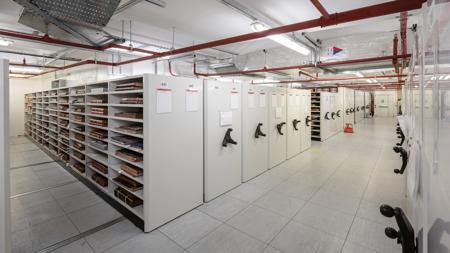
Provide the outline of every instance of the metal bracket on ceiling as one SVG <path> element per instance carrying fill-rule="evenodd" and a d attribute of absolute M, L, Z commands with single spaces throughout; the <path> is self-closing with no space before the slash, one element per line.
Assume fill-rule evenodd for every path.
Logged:
<path fill-rule="evenodd" d="M 35 5 L 30 2 L 26 0 L 13 0 L 25 7 L 25 11 L 29 11 L 42 17 L 46 19 L 61 29 L 69 33 L 77 38 L 81 40 L 87 41 L 87 42 L 92 45 L 97 46 L 99 45 L 93 41 L 86 35 L 81 32 L 80 32 L 68 25 L 56 18 L 55 18 Z"/>

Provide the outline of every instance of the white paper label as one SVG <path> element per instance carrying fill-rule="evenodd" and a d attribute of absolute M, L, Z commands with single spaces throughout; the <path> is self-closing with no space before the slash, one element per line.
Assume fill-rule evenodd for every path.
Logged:
<path fill-rule="evenodd" d="M 259 95 L 259 105 L 262 109 L 263 108 L 266 106 L 266 93 L 264 92 L 260 92 Z"/>
<path fill-rule="evenodd" d="M 233 109 L 238 109 L 239 107 L 239 92 L 235 91 L 231 91 L 230 98 L 230 108 Z"/>
<path fill-rule="evenodd" d="M 232 125 L 232 111 L 227 111 L 223 112 L 220 112 L 220 126 L 227 126 Z"/>
<path fill-rule="evenodd" d="M 254 108 L 255 106 L 255 96 L 254 92 L 248 92 L 248 108 Z"/>
<path fill-rule="evenodd" d="M 160 114 L 161 113 L 171 113 L 172 111 L 172 90 L 167 88 L 159 88 L 157 89 L 156 106 L 156 113 Z"/>
<path fill-rule="evenodd" d="M 282 116 L 282 109 L 281 107 L 277 107 L 275 110 L 275 115 L 276 119 L 280 119 Z"/>
<path fill-rule="evenodd" d="M 272 107 L 276 107 L 278 106 L 277 103 L 277 96 L 276 94 L 272 94 L 271 97 L 271 103 Z"/>
<path fill-rule="evenodd" d="M 186 111 L 189 112 L 195 112 L 199 110 L 199 91 L 194 89 L 187 89 L 186 92 Z"/>
<path fill-rule="evenodd" d="M 286 98 L 285 94 L 280 94 L 281 98 L 281 105 L 279 106 L 285 107 L 286 105 Z"/>

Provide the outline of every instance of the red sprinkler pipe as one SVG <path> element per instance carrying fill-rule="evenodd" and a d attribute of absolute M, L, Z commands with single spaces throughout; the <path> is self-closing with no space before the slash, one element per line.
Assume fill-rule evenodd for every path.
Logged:
<path fill-rule="evenodd" d="M 169 59 L 168 62 L 168 70 L 170 75 L 173 76 L 177 76 L 177 75 L 173 73 L 171 61 Z"/>
<path fill-rule="evenodd" d="M 314 64 L 310 64 L 290 66 L 284 67 L 264 68 L 252 70 L 238 71 L 233 72 L 217 73 L 200 73 L 196 71 L 196 66 L 194 63 L 194 75 L 198 76 L 209 77 L 219 76 L 234 75 L 242 75 L 255 73 L 280 71 L 294 69 L 312 68 L 317 67 L 323 67 L 343 65 L 359 63 L 374 62 L 390 60 L 396 59 L 402 56 L 380 56 L 382 57 L 377 57 L 365 58 L 355 59 L 340 61 L 329 62 Z M 407 57 L 411 57 L 408 54 Z"/>
<path fill-rule="evenodd" d="M 395 73 L 399 73 L 398 68 L 398 41 L 397 34 L 394 35 L 393 44 L 393 57 L 392 62 L 394 69 Z"/>
<path fill-rule="evenodd" d="M 319 1 L 320 0 L 311 0 L 311 2 L 321 14 L 322 14 L 323 18 L 327 19 L 329 18 L 329 14 L 327 10 L 324 7 Z"/>
<path fill-rule="evenodd" d="M 353 80 L 375 79 L 386 78 L 397 78 L 397 75 L 382 75 L 380 76 L 374 75 L 370 76 L 358 77 L 347 77 L 331 78 L 327 78 L 311 80 L 285 80 L 277 82 L 271 82 L 257 83 L 260 84 L 269 84 L 288 83 L 303 83 L 331 81 Z M 407 75 L 402 75 L 405 76 Z"/>
<path fill-rule="evenodd" d="M 157 58 L 185 53 L 236 43 L 263 38 L 268 36 L 293 32 L 306 29 L 318 27 L 323 27 L 365 19 L 377 17 L 421 8 L 422 4 L 425 0 L 413 0 L 403 1 L 397 0 L 370 6 L 333 14 L 327 19 L 322 18 L 314 19 L 261 31 L 227 38 L 213 41 L 196 45 L 172 50 L 152 55 L 129 60 L 117 63 L 119 65 L 128 64 Z"/>
<path fill-rule="evenodd" d="M 318 27 L 323 27 L 360 20 L 392 14 L 421 8 L 422 4 L 426 0 L 414 0 L 402 1 L 396 0 L 388 2 L 347 11 L 333 14 L 330 15 L 328 19 L 320 18 L 301 22 L 270 29 L 263 31 L 246 34 L 218 40 L 168 51 L 147 56 L 124 61 L 116 63 L 109 63 L 113 66 L 117 66 L 155 59 L 163 57 L 185 53 L 241 42 L 267 37 L 267 36 L 293 32 L 306 29 Z M 53 39 L 47 36 L 41 37 L 37 37 L 33 35 L 25 34 L 20 34 L 16 32 L 15 34 L 10 33 L 9 36 L 29 39 L 43 42 L 76 47 L 94 50 L 99 50 L 99 48 L 87 45 L 70 42 L 66 42 Z M 0 34 L 6 35 L 4 30 Z"/>

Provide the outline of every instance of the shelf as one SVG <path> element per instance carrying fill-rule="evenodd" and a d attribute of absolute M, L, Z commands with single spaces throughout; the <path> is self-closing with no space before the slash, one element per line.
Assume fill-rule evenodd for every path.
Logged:
<path fill-rule="evenodd" d="M 114 129 L 110 129 L 110 131 L 116 133 L 130 136 L 139 138 L 143 138 L 145 137 L 141 134 L 134 134 L 121 131 Z"/>
<path fill-rule="evenodd" d="M 110 119 L 124 121 L 135 122 L 139 123 L 143 123 L 143 119 L 138 119 L 126 118 L 122 117 L 110 116 Z"/>
<path fill-rule="evenodd" d="M 109 155 L 117 159 L 130 164 L 140 168 L 142 169 L 144 168 L 143 163 L 144 162 L 133 162 L 126 159 L 120 157 L 112 153 L 108 153 L 111 154 Z"/>
<path fill-rule="evenodd" d="M 119 183 L 112 179 L 110 179 L 110 183 L 111 182 L 127 191 L 133 195 L 141 199 L 142 200 L 144 200 L 143 195 L 143 190 L 139 190 L 134 192 L 130 190 L 125 186 Z"/>
<path fill-rule="evenodd" d="M 101 106 L 106 107 L 110 105 L 106 103 L 107 104 L 103 103 L 86 103 L 87 106 Z"/>
<path fill-rule="evenodd" d="M 70 153 L 70 157 L 75 160 L 79 162 L 80 163 L 84 164 L 85 166 L 86 162 L 85 160 L 82 160 L 75 156 L 71 154 Z"/>
<path fill-rule="evenodd" d="M 94 146 L 89 143 L 87 143 L 86 146 L 95 150 L 101 152 L 106 155 L 108 155 L 108 150 L 103 150 L 98 148 Z"/>
<path fill-rule="evenodd" d="M 110 106 L 115 107 L 121 107 L 136 108 L 143 108 L 143 104 L 110 104 Z"/>
<path fill-rule="evenodd" d="M 86 153 L 86 156 L 101 163 L 106 166 L 108 166 L 108 159 L 99 154 L 91 153 Z"/>
<path fill-rule="evenodd" d="M 119 147 L 127 149 L 138 153 L 142 154 L 145 152 L 141 149 L 134 148 L 126 145 L 124 145 L 114 142 L 114 140 L 110 140 L 110 142 L 109 143 Z"/>
<path fill-rule="evenodd" d="M 110 91 L 109 94 L 128 94 L 143 93 L 143 90 L 129 90 L 125 91 Z"/>
<path fill-rule="evenodd" d="M 110 165 L 109 168 L 110 168 L 115 171 L 115 172 L 119 174 L 124 175 L 142 184 L 144 184 L 143 176 L 137 177 L 135 177 L 122 170 L 120 167 L 120 165 Z"/>
<path fill-rule="evenodd" d="M 84 115 L 91 117 L 105 118 L 109 118 L 109 116 L 108 115 L 104 115 L 92 114 L 87 113 Z"/>

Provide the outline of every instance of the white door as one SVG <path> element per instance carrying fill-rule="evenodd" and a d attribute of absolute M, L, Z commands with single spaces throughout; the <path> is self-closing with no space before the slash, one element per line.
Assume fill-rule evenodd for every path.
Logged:
<path fill-rule="evenodd" d="M 271 90 L 270 100 L 269 129 L 269 167 L 272 168 L 286 160 L 287 154 L 287 147 L 286 143 L 287 139 L 287 130 L 286 107 L 286 91 L 287 91 L 285 87 L 272 87 Z"/>
<path fill-rule="evenodd" d="M 243 114 L 242 120 L 243 128 L 243 150 L 242 182 L 245 182 L 267 170 L 269 167 L 268 163 L 269 143 L 269 121 L 268 117 L 269 111 L 269 88 L 264 86 L 258 86 L 247 84 L 243 84 L 243 104 L 242 102 Z"/>
<path fill-rule="evenodd" d="M 241 125 L 241 85 L 237 83 L 224 83 L 210 80 L 206 80 L 204 89 L 205 95 L 204 118 L 205 116 L 204 125 L 205 158 L 204 173 L 204 195 L 205 201 L 209 201 L 235 187 L 241 183 L 242 176 L 241 163 L 242 154 Z"/>
<path fill-rule="evenodd" d="M 389 95 L 385 94 L 377 94 L 375 97 L 375 116 L 378 117 L 389 117 L 390 111 L 389 105 L 390 103 L 389 99 L 390 99 Z"/>

